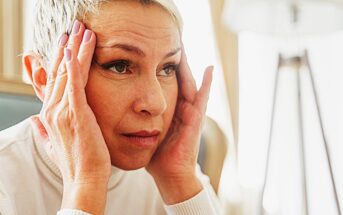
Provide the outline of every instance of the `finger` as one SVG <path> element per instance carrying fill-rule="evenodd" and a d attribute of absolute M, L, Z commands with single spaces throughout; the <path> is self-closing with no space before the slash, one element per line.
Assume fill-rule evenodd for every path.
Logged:
<path fill-rule="evenodd" d="M 58 47 L 55 55 L 56 57 L 49 72 L 48 77 L 45 93 L 44 100 L 44 104 L 47 104 L 52 94 L 56 78 L 58 70 L 64 55 L 64 49 L 66 45 L 68 40 L 68 36 L 65 34 L 63 34 L 60 38 L 58 45 Z"/>
<path fill-rule="evenodd" d="M 67 48 L 65 49 L 66 65 L 68 76 L 67 86 L 65 91 L 64 98 L 68 99 L 69 103 L 73 108 L 71 109 L 76 110 L 80 110 L 83 106 L 87 105 L 87 103 L 85 91 L 85 87 L 83 82 L 83 78 L 80 70 L 80 66 L 78 65 L 78 61 L 71 52 L 73 52 Z"/>
<path fill-rule="evenodd" d="M 61 101 L 64 94 L 68 78 L 67 71 L 65 63 L 66 60 L 65 57 L 59 67 L 55 83 L 50 104 L 55 104 L 60 102 Z M 76 20 L 75 21 L 72 30 L 71 34 L 69 38 L 67 46 L 68 50 L 72 50 L 70 53 L 74 54 L 73 58 L 77 58 L 76 57 L 79 50 L 82 39 L 83 33 L 85 29 L 85 27 L 80 21 Z"/>
<path fill-rule="evenodd" d="M 75 21 L 72 28 L 72 32 L 71 32 L 67 47 L 70 50 L 72 50 L 72 54 L 74 55 L 75 58 L 78 54 L 78 53 L 82 39 L 85 30 L 85 26 L 80 21 L 76 20 Z"/>
<path fill-rule="evenodd" d="M 85 86 L 87 82 L 90 68 L 92 61 L 94 51 L 96 43 L 96 38 L 95 34 L 91 31 L 87 29 L 84 34 L 83 37 L 80 49 L 78 55 L 78 61 L 81 62 L 81 66 L 80 64 L 81 70 L 80 70 L 82 77 L 82 78 L 84 85 Z"/>
<path fill-rule="evenodd" d="M 197 93 L 196 85 L 195 81 L 192 75 L 191 71 L 187 62 L 187 59 L 185 51 L 183 46 L 182 51 L 182 52 L 180 64 L 180 71 L 178 76 L 179 80 L 179 85 L 181 96 L 183 96 L 186 100 L 191 102 L 193 103 L 195 97 L 196 91 Z"/>
<path fill-rule="evenodd" d="M 206 68 L 204 75 L 202 84 L 199 90 L 196 95 L 195 103 L 194 104 L 201 112 L 201 113 L 205 114 L 208 100 L 212 81 L 213 71 L 213 66 L 210 66 Z"/>
<path fill-rule="evenodd" d="M 56 104 L 60 102 L 64 94 L 68 77 L 67 75 L 66 62 L 65 56 L 64 56 L 58 69 L 57 74 L 54 85 L 54 87 L 49 100 L 49 105 L 51 105 Z"/>

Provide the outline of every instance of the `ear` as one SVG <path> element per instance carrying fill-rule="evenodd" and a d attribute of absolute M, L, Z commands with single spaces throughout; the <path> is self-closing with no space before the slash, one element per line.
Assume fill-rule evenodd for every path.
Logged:
<path fill-rule="evenodd" d="M 42 101 L 44 100 L 44 94 L 47 81 L 47 73 L 44 67 L 43 68 L 43 64 L 41 56 L 31 51 L 26 53 L 23 56 L 23 64 L 27 74 L 31 81 L 33 87 L 38 98 Z"/>

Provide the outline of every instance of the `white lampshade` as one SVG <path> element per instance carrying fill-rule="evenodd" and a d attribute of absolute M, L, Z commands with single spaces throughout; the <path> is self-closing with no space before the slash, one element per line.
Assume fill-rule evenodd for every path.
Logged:
<path fill-rule="evenodd" d="M 283 35 L 288 34 L 312 34 L 332 32 L 343 28 L 343 0 L 226 0 L 223 17 L 226 24 L 233 30 L 237 32 L 244 30 L 259 32 L 264 33 L 279 34 Z"/>

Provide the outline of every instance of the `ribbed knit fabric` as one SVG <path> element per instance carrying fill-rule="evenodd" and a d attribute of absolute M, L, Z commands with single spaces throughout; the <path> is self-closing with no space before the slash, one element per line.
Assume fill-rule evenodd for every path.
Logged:
<path fill-rule="evenodd" d="M 213 215 L 217 214 L 213 206 L 210 204 L 211 202 L 208 195 L 207 194 L 206 190 L 202 190 L 202 191 L 192 198 L 183 202 L 177 204 L 171 205 L 166 205 L 164 206 L 166 211 L 168 215 Z"/>
<path fill-rule="evenodd" d="M 58 215 L 92 215 L 90 214 L 80 210 L 66 209 L 62 209 L 64 210 L 60 210 L 57 214 Z"/>

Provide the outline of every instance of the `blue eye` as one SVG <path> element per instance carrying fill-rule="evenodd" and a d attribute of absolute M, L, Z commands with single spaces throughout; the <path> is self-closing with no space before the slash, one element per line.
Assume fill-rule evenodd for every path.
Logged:
<path fill-rule="evenodd" d="M 178 65 L 172 64 L 168 64 L 170 65 L 166 65 L 158 74 L 160 76 L 170 76 L 176 73 L 177 69 L 178 69 Z"/>
<path fill-rule="evenodd" d="M 117 61 L 116 61 L 103 65 L 103 68 L 107 69 L 105 70 L 109 70 L 111 71 L 118 74 L 123 74 L 127 73 L 127 70 L 130 64 L 128 61 L 124 60 L 119 60 Z"/>

